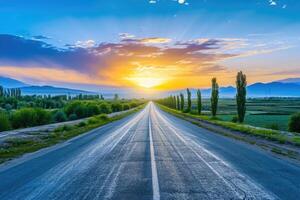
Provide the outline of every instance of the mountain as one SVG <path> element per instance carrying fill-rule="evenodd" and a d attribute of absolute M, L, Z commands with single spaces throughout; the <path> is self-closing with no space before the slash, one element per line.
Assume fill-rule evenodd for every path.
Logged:
<path fill-rule="evenodd" d="M 29 85 L 18 80 L 6 77 L 0 76 L 0 86 L 4 87 L 5 88 L 16 88 L 28 86 Z"/>
<path fill-rule="evenodd" d="M 300 85 L 300 78 L 287 78 L 289 79 L 284 79 L 276 81 L 276 82 L 287 83 L 292 83 Z"/>
<path fill-rule="evenodd" d="M 250 97 L 300 97 L 300 85 L 295 83 L 269 82 L 271 83 L 255 83 L 247 87 L 247 96 Z M 222 98 L 231 98 L 235 97 L 236 93 L 236 88 L 231 86 L 227 87 L 220 87 L 219 92 L 219 96 Z M 207 98 L 211 96 L 211 89 L 202 89 L 201 91 L 203 98 Z M 182 90 L 178 91 L 168 92 L 168 95 L 183 93 L 185 94 L 186 92 L 185 90 Z M 192 95 L 194 97 L 196 97 L 196 89 L 191 89 Z"/>
<path fill-rule="evenodd" d="M 95 93 L 87 91 L 74 89 L 64 88 L 49 86 L 28 86 L 26 87 L 20 87 L 22 94 L 27 95 L 49 95 L 47 94 L 54 95 L 70 95 L 87 94 L 95 94 Z"/>
<path fill-rule="evenodd" d="M 283 97 L 300 97 L 300 85 L 295 83 L 288 83 L 276 82 L 272 82 L 270 83 L 256 83 L 252 85 L 251 85 L 247 88 L 248 90 L 248 94 L 249 96 L 258 97 L 278 97 L 276 96 Z"/>

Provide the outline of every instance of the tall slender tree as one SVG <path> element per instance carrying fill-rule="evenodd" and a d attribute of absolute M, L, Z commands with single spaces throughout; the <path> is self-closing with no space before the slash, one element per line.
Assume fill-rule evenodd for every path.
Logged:
<path fill-rule="evenodd" d="M 180 110 L 182 110 L 183 112 L 184 108 L 184 96 L 181 92 L 180 95 L 180 101 L 181 105 Z"/>
<path fill-rule="evenodd" d="M 217 79 L 215 78 L 213 78 L 212 81 L 211 99 L 211 108 L 212 116 L 215 117 L 217 113 L 218 104 L 219 94 L 219 87 L 217 81 Z"/>
<path fill-rule="evenodd" d="M 187 104 L 188 102 L 187 108 L 187 112 L 190 112 L 191 110 L 191 103 L 192 105 L 191 98 L 191 93 L 188 87 L 187 90 Z"/>
<path fill-rule="evenodd" d="M 5 92 L 4 93 L 4 89 L 1 85 L 0 88 L 0 97 L 3 97 Z"/>
<path fill-rule="evenodd" d="M 176 100 L 176 96 L 174 94 L 173 99 L 173 108 L 176 109 L 177 104 Z"/>
<path fill-rule="evenodd" d="M 180 110 L 180 99 L 178 94 L 176 98 L 177 98 L 177 109 Z"/>
<path fill-rule="evenodd" d="M 202 101 L 201 92 L 199 88 L 197 91 L 197 106 L 198 114 L 200 115 L 202 111 Z"/>
<path fill-rule="evenodd" d="M 241 123 L 245 122 L 244 121 L 246 110 L 246 96 L 247 92 L 246 89 L 247 85 L 246 76 L 241 70 L 240 72 L 238 72 L 236 79 L 236 90 L 237 88 L 236 101 L 237 105 L 238 121 Z"/>

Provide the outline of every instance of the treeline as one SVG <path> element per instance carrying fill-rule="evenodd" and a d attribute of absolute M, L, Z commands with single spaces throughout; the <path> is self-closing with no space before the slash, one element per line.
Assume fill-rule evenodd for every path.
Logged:
<path fill-rule="evenodd" d="M 9 88 L 5 89 L 4 87 L 0 86 L 0 98 L 3 97 L 1 98 L 6 97 L 13 97 L 17 98 L 21 97 L 21 89 L 19 88 Z"/>
<path fill-rule="evenodd" d="M 236 101 L 237 115 L 232 120 L 232 122 L 244 123 L 246 112 L 247 88 L 247 84 L 246 75 L 241 71 L 236 74 L 236 95 L 235 99 Z M 181 111 L 185 113 L 189 113 L 192 112 L 191 98 L 191 94 L 190 89 L 186 89 L 186 94 L 187 98 L 185 100 L 184 94 L 180 93 L 179 95 L 172 95 L 168 97 L 163 99 L 157 100 L 157 102 L 170 108 L 176 109 Z M 211 91 L 210 104 L 211 110 L 210 108 L 212 118 L 216 118 L 218 109 L 219 95 L 219 86 L 216 78 L 212 78 L 211 83 Z M 300 113 L 296 113 L 290 117 L 288 128 L 289 126 L 289 131 L 294 132 L 300 132 Z M 200 115 L 202 114 L 202 102 L 201 91 L 199 88 L 196 93 L 197 96 L 196 105 L 197 114 Z"/>
<path fill-rule="evenodd" d="M 100 114 L 108 114 L 114 112 L 124 111 L 138 106 L 144 103 L 144 101 L 138 100 L 105 100 L 97 99 L 95 100 L 76 100 L 68 101 L 61 107 L 57 109 L 45 109 L 38 107 L 26 107 L 19 109 L 11 111 L 0 111 L 0 131 L 3 131 L 21 128 L 31 127 L 41 125 L 79 119 L 89 117 Z"/>
<path fill-rule="evenodd" d="M 246 89 L 247 85 L 246 76 L 243 72 L 238 72 L 236 79 L 236 85 L 237 91 L 236 95 L 237 113 L 237 117 L 236 121 L 243 124 L 246 112 L 246 93 L 247 95 Z M 172 95 L 166 98 L 158 100 L 157 102 L 168 107 L 179 110 L 186 113 L 190 113 L 192 110 L 192 97 L 191 92 L 189 88 L 186 88 L 186 99 L 183 93 L 174 96 Z M 211 81 L 211 95 L 210 99 L 211 105 L 211 114 L 214 119 L 217 114 L 218 109 L 219 95 L 219 85 L 215 76 Z M 202 114 L 202 97 L 200 88 L 196 93 L 197 96 L 196 105 L 197 114 L 200 115 Z"/>

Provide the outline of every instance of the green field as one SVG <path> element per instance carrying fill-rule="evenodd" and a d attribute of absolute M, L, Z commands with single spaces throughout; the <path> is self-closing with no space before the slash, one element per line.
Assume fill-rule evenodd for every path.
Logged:
<path fill-rule="evenodd" d="M 277 129 L 286 131 L 288 128 L 288 122 L 291 114 L 295 113 L 300 111 L 300 98 L 261 98 L 259 99 L 247 99 L 247 114 L 245 119 L 245 123 L 251 125 L 259 127 Z M 218 118 L 227 121 L 231 121 L 236 114 L 236 104 L 234 99 L 220 99 L 219 102 L 218 113 Z M 203 112 L 206 116 L 210 114 L 210 99 L 203 99 Z M 197 102 L 193 101 L 193 108 L 196 109 L 196 103 Z"/>

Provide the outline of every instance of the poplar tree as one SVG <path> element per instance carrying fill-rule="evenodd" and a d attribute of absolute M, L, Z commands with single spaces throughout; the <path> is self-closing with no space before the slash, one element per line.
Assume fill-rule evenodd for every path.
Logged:
<path fill-rule="evenodd" d="M 191 93 L 189 89 L 187 87 L 187 102 L 188 100 L 187 104 L 188 102 L 187 112 L 190 112 L 191 110 L 191 102 L 192 104 L 191 99 Z"/>
<path fill-rule="evenodd" d="M 199 88 L 197 91 L 197 107 L 198 113 L 200 116 L 202 109 L 202 101 L 201 92 Z"/>
<path fill-rule="evenodd" d="M 177 104 L 176 100 L 176 96 L 174 94 L 173 99 L 173 108 L 176 109 Z"/>
<path fill-rule="evenodd" d="M 184 96 L 181 92 L 180 95 L 180 100 L 181 106 L 180 110 L 182 110 L 183 112 L 184 108 Z"/>
<path fill-rule="evenodd" d="M 241 70 L 240 72 L 238 72 L 236 79 L 236 87 L 237 91 L 236 98 L 237 108 L 238 118 L 238 122 L 243 123 L 244 121 L 246 110 L 246 89 L 247 85 L 246 76 Z"/>
<path fill-rule="evenodd" d="M 219 87 L 217 81 L 217 79 L 215 78 L 213 78 L 212 81 L 211 99 L 211 108 L 212 116 L 215 117 L 217 113 L 218 102 L 219 96 Z"/>
<path fill-rule="evenodd" d="M 176 99 L 177 97 L 177 109 L 180 110 L 180 99 L 178 95 L 177 95 Z"/>

